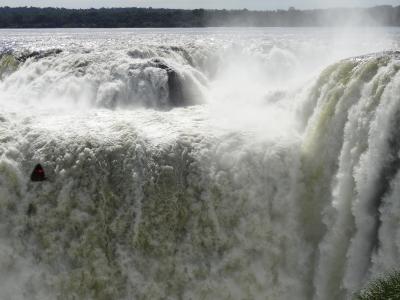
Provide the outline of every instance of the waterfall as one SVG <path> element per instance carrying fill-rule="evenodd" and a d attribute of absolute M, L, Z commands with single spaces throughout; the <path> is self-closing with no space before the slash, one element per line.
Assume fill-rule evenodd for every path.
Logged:
<path fill-rule="evenodd" d="M 400 53 L 386 52 L 336 60 L 327 67 L 323 58 L 311 68 L 314 54 L 277 42 L 249 46 L 245 43 L 218 44 L 218 39 L 167 45 L 144 43 L 142 35 L 134 45 L 109 47 L 116 41 L 84 39 L 78 46 L 35 49 L 3 49 L 0 59 L 0 299 L 349 299 L 370 279 L 400 266 L 398 238 L 400 207 L 398 201 L 400 190 L 400 139 L 397 133 L 400 122 Z M 32 182 L 29 177 L 37 164 L 42 164 L 47 181 Z M 321 46 L 320 57 L 327 49 Z"/>

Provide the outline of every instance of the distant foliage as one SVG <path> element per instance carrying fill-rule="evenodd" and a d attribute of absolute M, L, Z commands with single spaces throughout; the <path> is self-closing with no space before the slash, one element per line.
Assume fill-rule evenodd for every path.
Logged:
<path fill-rule="evenodd" d="M 274 27 L 281 26 L 329 26 L 358 25 L 381 26 L 400 26 L 400 6 L 395 7 L 389 6 L 378 6 L 371 8 L 351 8 L 316 10 L 298 10 L 292 6 L 287 10 L 265 11 L 233 10 L 210 10 L 198 9 L 192 10 L 170 9 L 137 8 L 83 9 L 44 8 L 24 7 L 15 8 L 0 7 L 0 28 L 110 28 L 133 27 L 181 27 L 232 26 L 254 26 L 259 27 L 270 26 Z"/>
<path fill-rule="evenodd" d="M 396 300 L 400 299 L 400 272 L 395 272 L 384 277 L 376 280 L 372 282 L 354 298 L 357 300 Z"/>

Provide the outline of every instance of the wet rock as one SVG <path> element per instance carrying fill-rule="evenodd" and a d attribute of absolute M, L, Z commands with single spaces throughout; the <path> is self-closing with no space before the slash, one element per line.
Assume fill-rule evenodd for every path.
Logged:
<path fill-rule="evenodd" d="M 164 70 L 167 72 L 168 76 L 169 99 L 169 103 L 174 107 L 180 107 L 194 105 L 196 104 L 189 94 L 185 89 L 184 83 L 184 79 L 180 73 L 172 67 L 165 62 L 159 59 L 154 59 L 150 62 L 154 65 L 153 66 Z"/>

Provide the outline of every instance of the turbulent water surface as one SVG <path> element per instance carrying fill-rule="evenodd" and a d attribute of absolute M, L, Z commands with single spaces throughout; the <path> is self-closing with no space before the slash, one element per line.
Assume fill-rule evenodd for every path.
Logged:
<path fill-rule="evenodd" d="M 393 29 L 305 29 L 98 30 L 0 30 L 0 299 L 13 299 L 341 299 L 349 298 L 370 279 L 400 266 L 400 52 L 400 31 Z M 47 181 L 31 182 L 30 175 L 38 162 L 44 167 Z"/>

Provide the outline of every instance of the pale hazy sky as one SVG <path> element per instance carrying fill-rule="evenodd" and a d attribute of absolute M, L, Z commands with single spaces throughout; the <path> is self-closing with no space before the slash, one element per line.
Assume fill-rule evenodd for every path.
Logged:
<path fill-rule="evenodd" d="M 106 7 L 148 7 L 181 8 L 225 8 L 229 9 L 234 8 L 263 9 L 286 9 L 291 6 L 302 9 L 313 8 L 343 7 L 350 6 L 360 6 L 391 5 L 400 5 L 400 0 L 0 0 L 0 6 L 9 6 L 13 7 L 18 6 L 45 6 L 73 8 Z"/>

